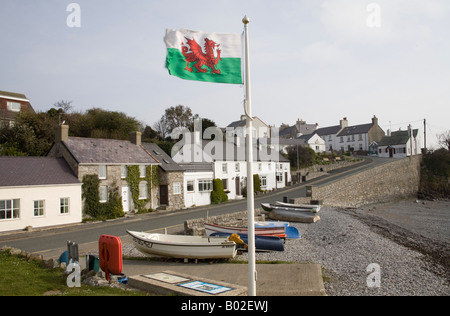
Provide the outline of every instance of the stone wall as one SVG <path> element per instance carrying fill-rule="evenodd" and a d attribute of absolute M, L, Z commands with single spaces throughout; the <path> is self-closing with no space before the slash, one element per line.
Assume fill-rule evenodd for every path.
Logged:
<path fill-rule="evenodd" d="M 415 156 L 406 158 L 393 161 L 347 177 L 343 179 L 321 186 L 312 186 L 312 200 L 320 200 L 325 205 L 344 207 L 358 207 L 363 205 L 391 201 L 408 197 L 415 196 L 418 191 L 420 180 L 420 163 L 423 156 Z M 304 202 L 304 197 L 299 199 L 294 199 L 295 203 Z"/>
<path fill-rule="evenodd" d="M 245 212 L 240 212 L 227 214 L 218 216 L 214 216 L 210 217 L 190 220 L 185 221 L 184 226 L 184 235 L 205 236 L 205 231 L 204 226 L 205 222 L 220 225 L 233 226 L 242 227 L 246 227 L 248 220 L 247 211 L 243 211 Z M 261 209 L 255 209 L 255 221 L 265 221 L 265 215 L 263 214 Z"/>

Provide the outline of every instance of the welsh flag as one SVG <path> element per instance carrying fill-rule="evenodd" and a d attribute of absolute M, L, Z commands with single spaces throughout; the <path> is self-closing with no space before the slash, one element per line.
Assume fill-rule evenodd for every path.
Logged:
<path fill-rule="evenodd" d="M 168 68 L 169 74 L 183 79 L 218 83 L 243 84 L 241 67 L 242 51 L 242 34 L 234 34 L 208 33 L 183 29 L 178 30 L 167 29 L 164 40 L 166 44 L 167 48 L 166 68 Z"/>

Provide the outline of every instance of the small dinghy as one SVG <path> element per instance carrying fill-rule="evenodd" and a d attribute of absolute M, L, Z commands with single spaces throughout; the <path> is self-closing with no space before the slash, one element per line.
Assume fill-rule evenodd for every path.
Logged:
<path fill-rule="evenodd" d="M 230 258 L 234 258 L 237 253 L 237 244 L 226 237 L 209 237 L 195 236 L 169 235 L 141 232 L 127 231 L 128 234 L 132 236 L 135 247 L 140 251 L 145 254 L 184 259 L 207 259 Z"/>
<path fill-rule="evenodd" d="M 215 233 L 241 234 L 248 234 L 248 227 L 239 227 L 225 226 L 217 225 L 209 223 L 205 223 L 205 227 L 206 235 L 210 236 Z M 286 238 L 286 227 L 255 227 L 255 235 L 268 236 L 275 236 L 281 238 Z"/>
<path fill-rule="evenodd" d="M 302 212 L 287 210 L 274 210 L 269 213 L 269 217 L 274 220 L 305 223 L 314 223 L 320 220 L 320 217 L 315 213 L 306 212 Z"/>
<path fill-rule="evenodd" d="M 256 251 L 284 251 L 284 244 L 283 240 L 278 237 L 274 236 L 263 236 L 255 235 L 255 245 Z M 248 246 L 248 234 L 237 234 L 240 238 L 245 244 L 238 244 L 238 249 L 247 250 Z M 230 233 L 214 233 L 210 236 L 230 236 Z"/>
<path fill-rule="evenodd" d="M 277 201 L 276 204 L 278 206 L 286 207 L 291 208 L 310 209 L 312 209 L 318 212 L 320 211 L 321 207 L 320 205 L 315 205 L 309 204 L 311 205 L 305 204 L 294 204 L 281 202 Z"/>
<path fill-rule="evenodd" d="M 315 205 L 311 205 L 311 207 L 291 207 L 276 205 L 268 203 L 261 203 L 261 207 L 262 207 L 264 211 L 271 212 L 275 210 L 290 211 L 296 212 L 313 213 L 317 213 L 318 209 Z"/>
<path fill-rule="evenodd" d="M 266 222 L 255 222 L 255 227 L 259 227 L 257 228 L 264 227 L 285 227 L 286 239 L 301 239 L 301 235 L 296 227 L 290 226 L 290 222 L 273 221 L 270 221 Z"/>

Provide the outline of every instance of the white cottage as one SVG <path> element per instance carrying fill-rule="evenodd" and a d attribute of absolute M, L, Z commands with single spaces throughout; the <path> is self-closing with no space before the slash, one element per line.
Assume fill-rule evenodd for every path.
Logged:
<path fill-rule="evenodd" d="M 64 159 L 41 157 L 0 157 L 0 232 L 20 230 L 30 227 L 37 228 L 78 223 L 82 222 L 81 183 L 72 171 Z"/>

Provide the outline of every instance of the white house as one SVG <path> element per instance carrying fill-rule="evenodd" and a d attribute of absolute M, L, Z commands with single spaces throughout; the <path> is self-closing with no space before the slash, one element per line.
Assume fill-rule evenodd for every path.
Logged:
<path fill-rule="evenodd" d="M 245 150 L 245 144 L 240 137 L 236 137 L 236 144 L 227 142 L 212 140 L 199 143 L 200 139 L 198 134 L 197 137 L 190 136 L 186 136 L 186 140 L 172 153 L 173 160 L 186 170 L 185 175 L 185 202 L 187 207 L 194 205 L 205 205 L 210 204 L 210 200 L 207 201 L 206 192 L 212 190 L 212 179 L 221 179 L 223 183 L 224 188 L 228 195 L 229 199 L 237 199 L 242 198 L 242 189 L 246 186 L 247 174 L 247 166 Z M 257 146 L 256 143 L 253 147 L 254 154 L 253 173 L 259 175 L 261 180 L 261 190 L 270 190 L 283 188 L 291 182 L 290 165 L 289 160 L 285 158 L 277 152 L 265 146 Z"/>
<path fill-rule="evenodd" d="M 80 223 L 82 219 L 81 183 L 63 159 L 40 157 L 0 157 L 0 232 L 22 230 L 29 226 L 36 228 Z"/>
<path fill-rule="evenodd" d="M 392 132 L 391 134 L 388 130 L 388 136 L 383 137 L 378 144 L 378 156 L 381 157 L 404 158 L 408 156 L 420 154 L 421 153 L 420 144 L 418 129 L 413 129 L 411 138 L 411 130 Z"/>

